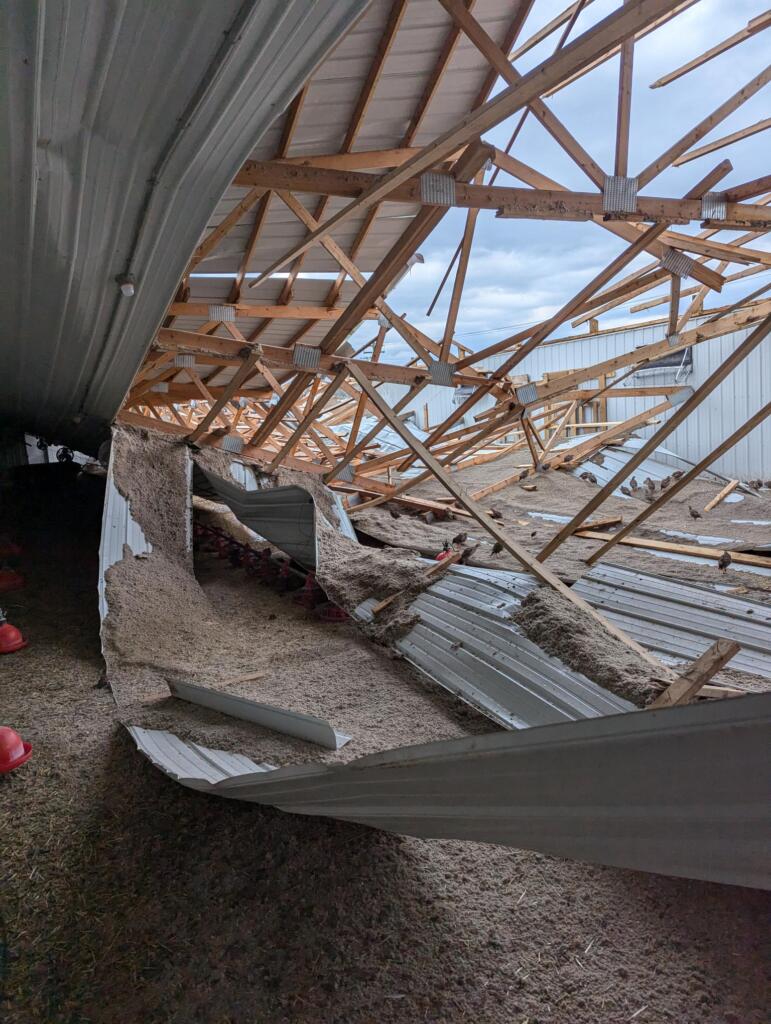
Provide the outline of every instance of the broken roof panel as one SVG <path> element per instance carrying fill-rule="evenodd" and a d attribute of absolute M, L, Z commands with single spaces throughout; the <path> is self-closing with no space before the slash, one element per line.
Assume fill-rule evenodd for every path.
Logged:
<path fill-rule="evenodd" d="M 606 445 L 595 455 L 569 471 L 576 477 L 588 470 L 595 475 L 600 486 L 604 485 L 617 474 L 646 441 L 638 437 L 630 437 L 620 445 Z M 625 498 L 629 497 L 620 490 L 620 486 L 629 486 L 629 481 L 633 476 L 641 486 L 646 477 L 657 483 L 672 475 L 673 471 L 680 469 L 687 472 L 693 467 L 693 463 L 660 446 L 653 455 L 644 460 L 613 492 L 614 496 Z M 567 449 L 592 437 L 592 433 L 585 433 L 556 446 L 557 451 Z M 701 479 L 705 479 L 722 485 L 728 482 L 726 478 L 707 470 L 699 475 Z"/>
<path fill-rule="evenodd" d="M 656 653 L 676 659 L 696 659 L 719 637 L 731 638 L 741 644 L 741 649 L 729 663 L 729 667 L 771 678 L 771 607 L 694 584 L 679 582 L 653 574 L 625 569 L 611 564 L 600 564 L 573 586 L 578 593 L 640 643 Z"/>
<path fill-rule="evenodd" d="M 447 574 L 415 599 L 408 611 L 421 619 L 406 635 L 395 642 L 395 646 L 415 667 L 505 728 L 514 729 L 635 710 L 634 706 L 574 671 L 524 637 L 510 617 L 527 585 L 523 586 L 515 578 L 520 575 L 452 566 Z M 374 598 L 361 604 L 354 614 L 363 620 L 370 619 Z"/>
<path fill-rule="evenodd" d="M 412 836 L 487 842 L 613 866 L 771 889 L 767 852 L 771 839 L 768 811 L 769 767 L 767 739 L 771 715 L 771 695 L 764 695 L 563 723 L 538 728 L 429 743 L 366 756 L 344 765 L 307 764 L 278 768 L 180 740 L 170 733 L 127 727 L 139 750 L 161 770 L 184 785 L 216 795 L 274 806 L 288 812 L 335 818 Z"/>

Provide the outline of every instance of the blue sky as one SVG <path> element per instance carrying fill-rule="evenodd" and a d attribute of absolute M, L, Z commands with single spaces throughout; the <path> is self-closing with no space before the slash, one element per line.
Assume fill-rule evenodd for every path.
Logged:
<path fill-rule="evenodd" d="M 594 224 L 496 219 L 493 211 L 481 211 L 455 337 L 475 350 L 515 332 L 519 326 L 551 315 L 623 249 L 624 243 Z M 771 30 L 766 30 L 670 85 L 651 91 L 650 83 L 741 28 L 767 8 L 766 0 L 703 0 L 636 45 L 635 51 L 629 174 L 635 174 L 765 67 L 771 52 Z M 618 60 L 616 56 L 546 102 L 601 166 L 612 171 L 615 137 Z M 453 209 L 421 248 L 425 263 L 415 266 L 389 297 L 390 304 L 428 334 L 441 339 L 452 278 L 431 318 L 425 312 L 460 238 L 466 213 Z M 765 132 L 662 174 L 642 191 L 647 195 L 682 196 L 722 158 L 729 157 L 735 168 L 722 184 L 739 183 L 769 172 L 771 132 Z M 594 185 L 530 115 L 511 153 L 570 188 L 592 192 Z M 699 145 L 769 116 L 771 86 L 767 86 L 714 129 Z M 521 38 L 526 37 L 565 7 L 566 0 L 538 0 Z M 725 288 L 719 297 L 712 293 L 707 305 L 730 303 L 770 279 L 764 274 Z M 578 20 L 571 40 L 618 6 L 616 0 L 595 0 Z M 558 37 L 556 33 L 515 65 L 523 72 L 550 55 Z M 410 352 L 391 330 L 384 357 L 401 363 L 409 358 Z M 600 318 L 601 328 L 627 322 L 636 317 L 624 305 Z M 509 139 L 513 122 L 508 122 L 489 133 L 488 140 L 502 148 Z M 372 323 L 357 331 L 354 341 L 373 335 Z M 664 306 L 636 316 L 645 320 L 667 311 Z M 771 249 L 768 237 L 752 243 L 756 248 Z M 497 184 L 522 184 L 501 173 Z M 737 233 L 723 232 L 717 240 L 730 241 Z M 698 232 L 698 222 L 678 231 Z M 646 256 L 631 267 L 651 260 Z M 649 295 L 666 293 L 662 287 Z M 726 272 L 742 269 L 734 264 Z"/>

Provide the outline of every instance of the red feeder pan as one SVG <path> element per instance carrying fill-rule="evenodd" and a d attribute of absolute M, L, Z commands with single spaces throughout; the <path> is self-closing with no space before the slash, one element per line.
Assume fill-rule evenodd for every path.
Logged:
<path fill-rule="evenodd" d="M 7 622 L 1 609 L 0 612 L 0 654 L 12 653 L 27 646 L 28 641 L 25 640 L 20 630 Z"/>
<path fill-rule="evenodd" d="M 21 589 L 25 584 L 24 577 L 13 569 L 9 568 L 2 568 L 0 571 L 0 592 L 6 592 Z"/>
<path fill-rule="evenodd" d="M 23 741 L 16 731 L 9 727 L 0 726 L 0 773 L 7 773 L 17 768 L 26 762 L 32 756 L 32 745 Z"/>

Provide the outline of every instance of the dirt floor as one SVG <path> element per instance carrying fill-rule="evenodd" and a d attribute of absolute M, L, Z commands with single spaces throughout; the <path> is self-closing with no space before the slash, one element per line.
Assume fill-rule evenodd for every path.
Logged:
<path fill-rule="evenodd" d="M 261 1024 L 348 1024 L 434 1022 L 497 1024 L 608 1024 L 625 1021 L 690 1024 L 761 1024 L 765 1019 L 768 894 L 562 861 L 532 853 L 470 843 L 420 841 L 200 795 L 174 784 L 138 755 L 120 722 L 167 728 L 277 764 L 310 759 L 348 759 L 386 746 L 492 730 L 491 723 L 419 681 L 402 665 L 356 635 L 351 625 L 322 625 L 292 603 L 210 554 L 198 559 L 197 574 L 211 609 L 212 623 L 192 623 L 191 630 L 222 626 L 240 639 L 226 673 L 260 672 L 260 678 L 231 688 L 290 707 L 319 711 L 355 739 L 335 754 L 163 698 L 117 705 L 103 678 L 96 600 L 99 482 L 73 480 L 67 467 L 35 467 L 36 488 L 2 495 L 23 549 L 27 587 L 3 598 L 11 620 L 29 637 L 29 648 L 0 659 L 0 717 L 35 745 L 32 761 L 0 782 L 0 1019 L 6 1024 Z M 199 663 L 191 674 L 202 680 L 210 667 Z"/>

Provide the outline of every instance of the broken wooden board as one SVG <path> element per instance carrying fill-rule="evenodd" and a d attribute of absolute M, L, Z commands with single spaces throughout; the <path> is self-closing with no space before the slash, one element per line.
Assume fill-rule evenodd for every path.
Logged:
<path fill-rule="evenodd" d="M 697 545 L 682 544 L 646 538 L 625 537 L 617 542 L 623 545 L 645 549 L 662 551 L 671 553 L 688 555 L 694 557 L 718 560 L 726 549 Z M 771 570 L 771 558 L 728 549 L 733 563 L 741 564 Z M 574 532 L 573 536 L 605 542 L 610 539 L 608 535 L 601 532 L 585 528 L 579 528 Z"/>

